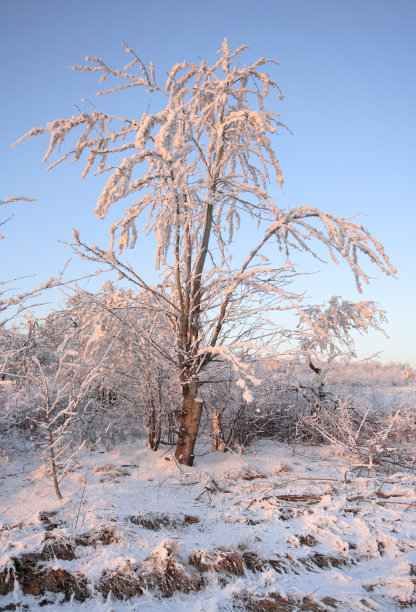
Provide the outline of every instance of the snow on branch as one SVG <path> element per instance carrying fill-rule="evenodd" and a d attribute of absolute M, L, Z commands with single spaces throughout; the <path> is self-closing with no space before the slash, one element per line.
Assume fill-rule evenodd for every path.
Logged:
<path fill-rule="evenodd" d="M 50 132 L 50 142 L 43 161 L 48 160 L 54 150 L 65 142 L 71 132 L 81 127 L 83 131 L 75 146 L 52 163 L 50 168 L 71 158 L 78 163 L 83 153 L 88 154 L 81 177 L 86 176 L 94 166 L 97 173 L 111 172 L 97 203 L 96 214 L 103 219 L 112 204 L 137 193 L 139 198 L 126 209 L 124 217 L 112 227 L 112 237 L 120 230 L 119 249 L 134 246 L 136 233 L 135 222 L 145 210 L 154 220 L 152 227 L 159 240 L 166 239 L 166 225 L 173 221 L 169 210 L 175 211 L 178 199 L 187 201 L 187 207 L 182 207 L 179 222 L 185 227 L 189 215 L 200 216 L 209 199 L 215 198 L 220 204 L 218 214 L 227 216 L 227 223 L 232 227 L 236 218 L 235 204 L 244 200 L 246 213 L 259 217 L 271 207 L 265 190 L 274 173 L 277 183 L 283 184 L 282 174 L 269 137 L 282 125 L 275 112 L 264 110 L 264 100 L 274 88 L 281 94 L 278 84 L 258 68 L 270 61 L 263 58 L 250 66 L 240 68 L 237 60 L 245 48 L 244 44 L 231 54 L 224 40 L 218 62 L 209 67 L 204 60 L 200 65 L 181 63 L 172 67 L 165 90 L 157 86 L 153 66 L 148 69 L 131 48 L 125 45 L 127 51 L 133 58 L 123 71 L 112 69 L 101 58 L 87 58 L 93 65 L 77 66 L 73 69 L 100 73 L 100 83 L 111 77 L 128 83 L 99 93 L 108 93 L 132 86 L 153 90 L 166 99 L 166 109 L 156 114 L 144 113 L 141 118 L 129 118 L 106 115 L 98 111 L 88 112 L 78 109 L 79 114 L 66 119 L 58 119 L 28 132 L 16 144 L 28 137 Z M 131 148 L 136 149 L 131 155 L 111 166 L 106 164 L 109 155 L 115 156 Z M 227 185 L 227 195 L 217 196 L 220 185 Z M 134 175 L 143 164 L 145 169 L 138 180 Z M 258 201 L 257 207 L 249 205 L 250 195 Z M 157 206 L 163 200 L 163 215 L 158 215 Z M 139 77 L 130 71 L 138 67 Z M 222 68 L 224 77 L 217 73 Z M 161 249 L 162 264 L 165 255 Z"/>
<path fill-rule="evenodd" d="M 299 335 L 300 339 L 299 346 L 302 354 L 320 356 L 326 354 L 330 360 L 340 356 L 356 357 L 352 333 L 366 334 L 371 328 L 385 333 L 382 326 L 387 320 L 385 312 L 378 307 L 373 301 L 354 302 L 343 300 L 338 296 L 332 296 L 326 309 L 320 306 L 307 306 L 298 310 L 299 322 Z"/>
<path fill-rule="evenodd" d="M 19 196 L 13 196 L 15 197 L 10 197 L 3 200 L 0 200 L 0 205 L 2 205 L 18 201 L 31 202 L 36 201 L 36 198 L 30 198 Z"/>

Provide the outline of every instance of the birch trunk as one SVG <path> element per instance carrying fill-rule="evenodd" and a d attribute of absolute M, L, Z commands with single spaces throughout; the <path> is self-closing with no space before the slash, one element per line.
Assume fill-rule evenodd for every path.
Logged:
<path fill-rule="evenodd" d="M 202 402 L 197 399 L 197 382 L 185 386 L 183 390 L 183 407 L 178 439 L 175 455 L 178 462 L 183 465 L 192 466 L 194 462 L 194 450 L 200 423 L 202 408 Z"/>

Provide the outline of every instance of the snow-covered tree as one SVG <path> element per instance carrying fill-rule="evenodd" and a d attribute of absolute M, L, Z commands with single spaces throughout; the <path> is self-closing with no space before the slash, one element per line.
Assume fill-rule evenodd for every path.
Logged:
<path fill-rule="evenodd" d="M 137 293 L 119 288 L 107 281 L 98 293 L 94 294 L 75 287 L 66 303 L 66 310 L 52 314 L 46 324 L 55 327 L 58 319 L 62 320 L 64 330 L 61 336 L 62 345 L 79 350 L 85 361 L 100 365 L 97 381 L 96 397 L 97 402 L 90 404 L 90 414 L 83 415 L 86 419 L 90 418 L 96 423 L 108 413 L 111 431 L 123 425 L 128 435 L 146 430 L 149 446 L 156 450 L 162 440 L 172 442 L 173 431 L 178 428 L 175 419 L 179 397 L 177 386 L 175 339 L 157 302 L 151 294 L 143 291 Z M 103 353 L 107 353 L 106 359 L 102 360 Z"/>
<path fill-rule="evenodd" d="M 50 167 L 69 159 L 85 162 L 82 178 L 92 170 L 108 177 L 94 210 L 99 218 L 104 218 L 112 206 L 125 199 L 128 207 L 111 228 L 111 242 L 108 250 L 86 244 L 75 231 L 75 248 L 85 257 L 112 266 L 119 274 L 153 296 L 174 334 L 183 406 L 176 455 L 180 463 L 192 465 L 202 406 L 198 392 L 206 366 L 219 358 L 230 362 L 244 385 L 248 381 L 257 382 L 241 358 L 242 351 L 250 352 L 282 341 L 291 332 L 281 328 L 270 329 L 269 313 L 281 310 L 299 310 L 303 298 L 289 290 L 289 283 L 297 272 L 290 263 L 290 252 L 297 249 L 318 258 L 325 247 L 335 262 L 344 259 L 351 268 L 358 288 L 369 279 L 361 266 L 360 257 L 367 258 L 387 274 L 395 272 L 382 247 L 360 223 L 307 206 L 286 210 L 277 206 L 269 192 L 270 183 L 283 184 L 282 173 L 271 141 L 282 125 L 276 112 L 265 107 L 270 93 L 282 97 L 279 86 L 263 68 L 272 61 L 262 58 L 247 67 L 240 58 L 245 45 L 231 52 L 225 39 L 213 66 L 203 60 L 198 64 L 183 62 L 174 65 L 164 85 L 157 83 L 153 64 L 147 67 L 130 47 L 124 45 L 131 60 L 122 70 L 110 68 L 101 58 L 87 58 L 88 65 L 73 67 L 78 70 L 98 73 L 101 84 L 108 79 L 114 84 L 96 95 L 145 90 L 152 96 L 152 106 L 162 110 L 129 118 L 84 108 L 68 119 L 58 119 L 30 131 L 20 139 L 50 132 L 50 142 L 44 161 L 66 141 L 70 147 Z M 139 227 L 157 237 L 156 268 L 160 270 L 161 282 L 152 287 L 142 276 L 142 272 L 119 259 L 114 252 L 136 247 Z M 231 245 L 244 216 L 260 233 L 253 231 L 253 243 L 248 245 L 244 256 L 231 252 Z M 277 247 L 272 261 L 268 245 L 274 241 Z M 249 388 L 243 390 L 246 402 L 250 400 Z M 78 130 L 82 132 L 74 142 L 73 134 Z"/>
<path fill-rule="evenodd" d="M 28 404 L 35 407 L 34 421 L 43 433 L 43 442 L 44 456 L 50 471 L 56 496 L 62 500 L 60 483 L 67 472 L 75 455 L 81 447 L 73 448 L 70 426 L 77 413 L 77 408 L 90 389 L 96 373 L 85 368 L 83 379 L 78 385 L 74 384 L 74 373 L 73 354 L 68 351 L 58 357 L 54 356 L 54 362 L 45 364 L 33 356 L 30 369 L 26 376 L 29 384 L 27 386 Z"/>

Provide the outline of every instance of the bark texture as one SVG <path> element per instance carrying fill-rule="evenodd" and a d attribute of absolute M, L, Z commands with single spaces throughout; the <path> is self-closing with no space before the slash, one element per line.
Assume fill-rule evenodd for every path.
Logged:
<path fill-rule="evenodd" d="M 202 410 L 202 402 L 197 399 L 197 387 L 196 382 L 184 387 L 183 396 L 183 406 L 182 415 L 176 451 L 175 456 L 178 462 L 183 465 L 192 466 L 194 462 L 194 451 L 198 433 Z"/>

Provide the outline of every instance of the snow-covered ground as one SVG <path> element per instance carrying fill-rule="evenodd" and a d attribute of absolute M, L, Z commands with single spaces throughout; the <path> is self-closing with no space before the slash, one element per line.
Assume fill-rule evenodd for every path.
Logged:
<path fill-rule="evenodd" d="M 380 468 L 367 469 L 330 447 L 289 446 L 261 440 L 242 456 L 229 453 L 209 453 L 197 458 L 196 466 L 190 469 L 176 464 L 172 452 L 163 449 L 155 452 L 134 445 L 87 453 L 62 483 L 63 501 L 57 502 L 47 476 L 32 457 L 2 459 L 0 483 L 1 506 L 0 552 L 0 610 L 51 609 L 118 612 L 122 610 L 217 611 L 248 610 L 392 610 L 416 606 L 416 474 L 408 470 L 386 472 Z"/>

